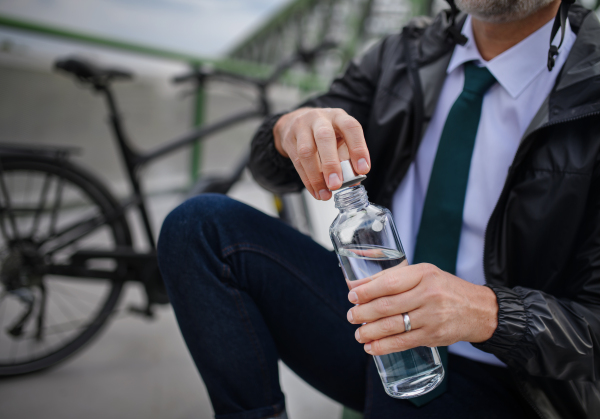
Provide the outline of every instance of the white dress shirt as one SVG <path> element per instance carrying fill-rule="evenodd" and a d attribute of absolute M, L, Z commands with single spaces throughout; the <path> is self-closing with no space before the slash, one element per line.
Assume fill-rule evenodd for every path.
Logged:
<path fill-rule="evenodd" d="M 412 263 L 416 240 L 427 189 L 440 137 L 450 109 L 462 91 L 464 82 L 464 62 L 473 61 L 478 65 L 487 67 L 498 82 L 490 88 L 484 97 L 481 116 L 472 157 L 465 200 L 462 227 L 457 259 L 456 276 L 478 285 L 485 284 L 483 265 L 484 237 L 486 226 L 501 193 L 507 174 L 523 135 L 537 112 L 549 94 L 576 38 L 569 25 L 553 71 L 549 72 L 547 68 L 547 57 L 552 24 L 552 20 L 518 44 L 489 61 L 483 60 L 474 41 L 470 15 L 464 24 L 462 32 L 469 40 L 464 46 L 457 45 L 451 58 L 443 88 L 437 106 L 420 145 L 416 158 L 394 195 L 392 207 L 394 217 L 408 260 Z M 496 356 L 477 349 L 467 342 L 459 342 L 448 347 L 450 352 L 478 361 L 495 365 L 505 366 Z"/>

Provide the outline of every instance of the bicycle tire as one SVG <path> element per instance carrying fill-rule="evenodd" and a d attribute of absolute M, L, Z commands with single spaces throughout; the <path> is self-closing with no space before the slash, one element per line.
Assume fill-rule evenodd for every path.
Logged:
<path fill-rule="evenodd" d="M 0 176 L 4 177 L 7 172 L 28 171 L 46 174 L 55 177 L 57 181 L 67 182 L 77 188 L 99 209 L 100 213 L 104 215 L 113 213 L 119 210 L 119 204 L 103 184 L 103 183 L 90 173 L 65 159 L 61 160 L 39 156 L 10 156 L 0 156 Z M 105 280 L 108 290 L 93 318 L 82 331 L 67 341 L 64 345 L 52 349 L 49 353 L 45 353 L 38 358 L 29 359 L 20 363 L 10 364 L 0 364 L 0 376 L 20 375 L 52 367 L 68 359 L 87 345 L 96 337 L 106 324 L 118 303 L 123 287 L 123 281 Z M 112 234 L 115 246 L 126 246 L 131 247 L 132 241 L 130 230 L 125 216 L 120 216 L 109 220 L 103 227 Z M 116 270 L 122 265 L 117 265 Z"/>

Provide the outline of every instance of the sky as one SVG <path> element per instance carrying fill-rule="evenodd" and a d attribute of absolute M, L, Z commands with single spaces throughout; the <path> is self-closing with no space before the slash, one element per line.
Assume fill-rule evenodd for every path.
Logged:
<path fill-rule="evenodd" d="M 56 26 L 66 29 L 104 36 L 137 43 L 205 57 L 217 57 L 227 52 L 272 14 L 290 0 L 0 0 L 0 15 Z"/>

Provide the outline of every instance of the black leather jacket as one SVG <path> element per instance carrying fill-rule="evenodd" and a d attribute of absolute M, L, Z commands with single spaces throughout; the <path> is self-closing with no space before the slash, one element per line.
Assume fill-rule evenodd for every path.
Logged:
<path fill-rule="evenodd" d="M 486 283 L 496 293 L 499 306 L 498 327 L 491 339 L 475 346 L 498 357 L 508 365 L 523 395 L 542 418 L 600 418 L 600 23 L 594 13 L 574 4 L 569 15 L 570 25 L 578 36 L 553 90 L 525 133 L 510 169 L 501 195 L 487 226 L 483 258 Z M 343 108 L 362 124 L 372 160 L 372 169 L 364 184 L 373 202 L 389 207 L 393 193 L 400 183 L 417 151 L 425 127 L 435 108 L 454 45 L 445 32 L 449 24 L 447 15 L 443 12 L 432 22 L 424 18 L 415 19 L 399 34 L 388 37 L 368 52 L 358 64 L 351 64 L 343 76 L 335 81 L 328 92 L 307 102 L 303 106 Z M 267 189 L 280 193 L 300 190 L 303 186 L 290 161 L 280 156 L 273 146 L 272 127 L 276 121 L 275 117 L 265 121 L 253 140 L 250 168 L 257 181 Z"/>

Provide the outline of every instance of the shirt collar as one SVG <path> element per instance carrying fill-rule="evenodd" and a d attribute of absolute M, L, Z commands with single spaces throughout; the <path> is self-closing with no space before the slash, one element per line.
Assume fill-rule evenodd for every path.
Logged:
<path fill-rule="evenodd" d="M 466 62 L 475 61 L 480 65 L 487 67 L 502 87 L 514 98 L 518 97 L 535 78 L 543 71 L 547 71 L 547 57 L 549 45 L 548 40 L 550 36 L 554 20 L 552 20 L 520 42 L 506 51 L 489 61 L 485 61 L 480 54 L 473 37 L 471 16 L 468 16 L 462 29 L 462 33 L 469 39 L 464 46 L 457 45 L 455 49 L 447 70 L 448 74 Z M 572 31 L 568 20 L 567 20 L 565 40 L 570 38 Z M 551 71 L 558 71 L 561 69 L 556 67 Z M 564 51 L 564 43 L 559 52 Z M 556 45 L 560 38 L 555 38 Z M 557 37 L 561 36 L 559 31 Z"/>

